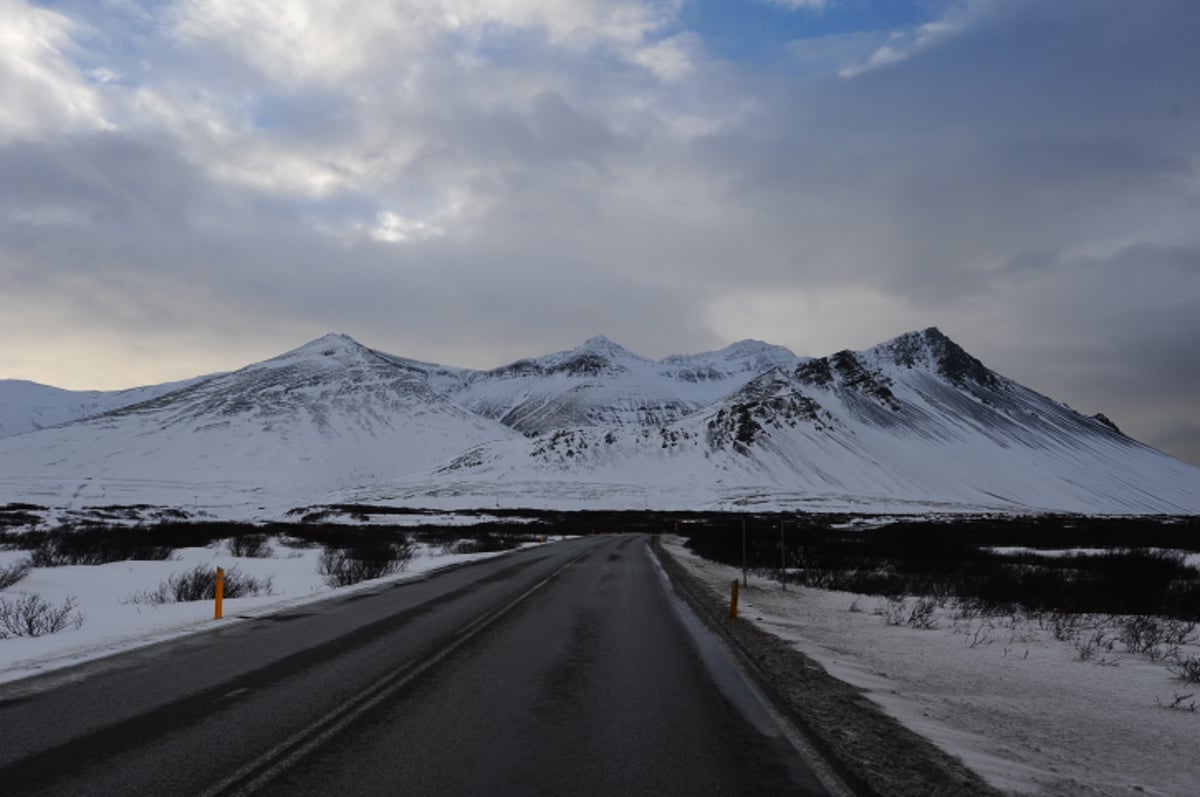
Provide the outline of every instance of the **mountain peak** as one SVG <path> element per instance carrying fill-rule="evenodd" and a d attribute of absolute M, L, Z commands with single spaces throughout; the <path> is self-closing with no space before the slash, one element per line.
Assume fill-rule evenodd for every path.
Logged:
<path fill-rule="evenodd" d="M 353 338 L 347 334 L 330 332 L 306 344 L 300 348 L 304 349 L 311 348 L 354 349 L 365 348 Z"/>
<path fill-rule="evenodd" d="M 997 387 L 998 380 L 995 374 L 935 326 L 919 331 L 910 331 L 872 349 L 900 366 L 911 367 L 922 365 L 934 368 L 939 374 L 956 383 L 971 381 L 984 386 Z"/>
<path fill-rule="evenodd" d="M 642 358 L 603 335 L 598 335 L 590 338 L 572 352 L 579 353 L 597 354 L 609 357 L 621 357 L 638 359 Z"/>
<path fill-rule="evenodd" d="M 763 354 L 774 353 L 780 351 L 788 351 L 783 347 L 768 343 L 760 340 L 747 338 L 732 343 L 722 351 L 734 356 L 749 356 Z"/>
<path fill-rule="evenodd" d="M 542 358 L 538 360 L 551 373 L 566 373 L 593 376 L 606 371 L 621 371 L 628 370 L 627 365 L 632 362 L 648 362 L 644 359 L 602 335 L 591 337 L 578 347 Z"/>
<path fill-rule="evenodd" d="M 331 356 L 348 353 L 355 353 L 367 350 L 367 348 L 348 335 L 341 333 L 328 333 L 306 343 L 273 359 L 288 359 L 308 357 Z"/>

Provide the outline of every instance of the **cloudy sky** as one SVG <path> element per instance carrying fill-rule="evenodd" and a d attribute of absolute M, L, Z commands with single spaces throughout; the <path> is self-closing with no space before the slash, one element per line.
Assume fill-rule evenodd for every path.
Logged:
<path fill-rule="evenodd" d="M 356 3 L 321 0 L 0 0 L 0 375 L 74 388 L 119 388 L 241 367 L 335 330 L 396 355 L 480 368 L 565 348 L 602 333 L 646 357 L 714 349 L 749 336 L 785 345 L 803 356 L 865 346 L 935 324 L 992 368 L 1088 413 L 1102 411 L 1138 438 L 1200 465 L 1200 3 L 1190 0 L 438 0 Z"/>

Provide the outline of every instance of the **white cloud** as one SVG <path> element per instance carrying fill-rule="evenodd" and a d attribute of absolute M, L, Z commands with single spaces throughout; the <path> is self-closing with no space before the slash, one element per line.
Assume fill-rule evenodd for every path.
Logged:
<path fill-rule="evenodd" d="M 804 9 L 816 11 L 822 11 L 828 4 L 829 0 L 758 0 L 766 3 L 793 10 L 797 10 Z"/>
<path fill-rule="evenodd" d="M 102 130 L 112 127 L 102 113 L 102 102 L 68 54 L 73 47 L 72 34 L 77 26 L 70 19 L 56 12 L 31 6 L 23 0 L 0 0 L 0 107 L 0 139 L 18 136 L 35 136 L 40 131 Z"/>
<path fill-rule="evenodd" d="M 843 67 L 838 73 L 841 78 L 852 78 L 870 71 L 895 65 L 960 33 L 966 28 L 967 20 L 963 8 L 953 8 L 940 20 L 923 24 L 907 30 L 893 31 L 885 42 L 876 48 L 866 60 Z"/>
<path fill-rule="evenodd" d="M 636 49 L 630 58 L 633 62 L 647 68 L 663 81 L 678 81 L 694 72 L 694 65 L 688 51 L 688 37 L 678 36 Z"/>
<path fill-rule="evenodd" d="M 416 239 L 428 238 L 443 235 L 445 231 L 419 219 L 412 219 L 390 212 L 385 211 L 379 213 L 377 217 L 377 223 L 369 229 L 368 233 L 371 238 L 378 241 L 390 243 L 401 243 Z"/>
<path fill-rule="evenodd" d="M 106 84 L 111 83 L 119 79 L 120 75 L 116 72 L 106 67 L 98 67 L 87 70 L 86 75 L 88 79 L 96 83 Z"/>
<path fill-rule="evenodd" d="M 623 0 L 579 0 L 567 3 L 550 0 L 439 0 L 395 0 L 357 5 L 350 13 L 340 0 L 183 0 L 174 9 L 176 35 L 185 43 L 210 45 L 248 63 L 264 76 L 284 86 L 343 83 L 364 72 L 380 72 L 382 64 L 390 66 L 443 45 L 444 34 L 458 34 L 464 42 L 483 33 L 529 30 L 541 33 L 552 45 L 580 49 L 608 47 L 633 59 L 642 58 L 650 37 L 673 20 L 678 10 L 678 2 L 646 3 Z"/>

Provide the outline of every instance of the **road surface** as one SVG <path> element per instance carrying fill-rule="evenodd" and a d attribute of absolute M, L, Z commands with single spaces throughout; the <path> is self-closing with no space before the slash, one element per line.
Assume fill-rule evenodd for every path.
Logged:
<path fill-rule="evenodd" d="M 597 536 L 542 546 L 447 572 L 220 628 L 215 631 L 0 689 L 0 790 L 7 794 L 194 794 L 633 795 L 826 794 L 807 765 L 667 587 L 643 536 Z"/>

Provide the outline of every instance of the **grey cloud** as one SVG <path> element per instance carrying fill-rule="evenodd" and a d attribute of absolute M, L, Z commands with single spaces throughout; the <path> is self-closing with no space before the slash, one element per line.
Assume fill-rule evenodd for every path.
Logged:
<path fill-rule="evenodd" d="M 1194 464 L 1200 461 L 1200 424 L 1194 421 L 1182 420 L 1177 417 L 1169 417 L 1147 424 L 1148 431 L 1143 441 L 1180 459 Z"/>

